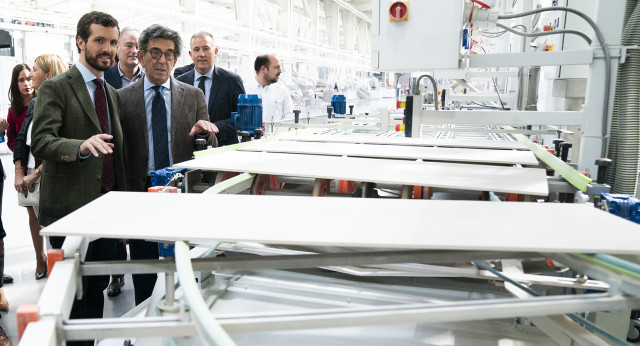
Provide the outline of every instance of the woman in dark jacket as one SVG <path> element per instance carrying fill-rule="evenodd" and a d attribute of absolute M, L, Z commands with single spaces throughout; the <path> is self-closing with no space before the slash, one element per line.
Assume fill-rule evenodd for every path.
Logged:
<path fill-rule="evenodd" d="M 30 104 L 22 126 L 15 140 L 14 147 L 15 180 L 14 185 L 17 191 L 27 196 L 28 192 L 33 192 L 38 181 L 42 170 L 42 163 L 31 155 L 30 146 L 30 136 L 33 113 L 34 106 L 37 98 L 33 98 Z M 32 87 L 37 90 L 44 81 L 53 77 L 67 70 L 67 66 L 58 55 L 52 54 L 46 54 L 36 57 L 33 67 L 32 80 Z M 46 278 L 47 273 L 46 258 L 44 250 L 44 238 L 39 234 L 41 227 L 38 220 L 34 206 L 26 206 L 29 217 L 29 225 L 37 262 L 36 265 L 35 278 L 38 280 Z"/>

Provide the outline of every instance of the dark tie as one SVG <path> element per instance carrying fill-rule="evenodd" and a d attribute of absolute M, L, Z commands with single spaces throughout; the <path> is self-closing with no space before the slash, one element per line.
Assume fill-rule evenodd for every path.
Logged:
<path fill-rule="evenodd" d="M 155 94 L 152 103 L 152 122 L 153 142 L 154 156 L 155 170 L 161 169 L 170 166 L 168 143 L 167 120 L 166 104 L 161 91 L 162 86 L 154 86 Z"/>
<path fill-rule="evenodd" d="M 92 80 L 96 86 L 94 97 L 95 97 L 95 107 L 102 133 L 106 134 L 110 133 L 108 112 L 106 95 L 102 80 L 98 78 Z M 101 193 L 106 193 L 110 191 L 115 184 L 114 168 L 113 161 L 113 154 L 105 154 L 101 157 L 103 161 L 102 166 L 102 182 Z"/>
<path fill-rule="evenodd" d="M 199 82 L 198 87 L 205 95 L 206 98 L 205 84 L 205 81 L 207 77 L 205 76 L 201 76 L 198 78 Z"/>

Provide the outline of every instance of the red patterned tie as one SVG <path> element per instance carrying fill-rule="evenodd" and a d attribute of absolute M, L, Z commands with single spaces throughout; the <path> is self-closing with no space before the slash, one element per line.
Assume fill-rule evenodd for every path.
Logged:
<path fill-rule="evenodd" d="M 108 113 L 106 93 L 103 85 L 103 81 L 99 78 L 97 78 L 92 81 L 96 84 L 95 97 L 95 107 L 102 133 L 108 134 L 110 133 Z M 106 193 L 110 191 L 115 184 L 113 158 L 112 154 L 103 154 L 102 183 L 101 193 Z"/>

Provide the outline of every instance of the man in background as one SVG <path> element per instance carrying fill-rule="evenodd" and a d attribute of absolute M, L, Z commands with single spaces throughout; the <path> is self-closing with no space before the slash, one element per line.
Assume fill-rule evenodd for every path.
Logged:
<path fill-rule="evenodd" d="M 289 91 L 286 86 L 281 83 L 277 83 L 282 70 L 279 60 L 273 55 L 260 55 L 255 60 L 254 67 L 256 74 L 256 78 L 248 82 L 246 90 L 247 94 L 254 94 L 261 95 L 263 108 L 263 122 L 269 122 L 292 118 L 294 117 L 293 113 L 294 105 Z"/>
<path fill-rule="evenodd" d="M 127 86 L 130 84 L 135 82 L 144 76 L 144 73 L 139 63 L 137 55 L 138 49 L 138 41 L 140 34 L 138 30 L 128 27 L 121 30 L 119 40 L 118 51 L 117 55 L 118 63 L 104 73 L 104 77 L 107 83 L 116 89 L 119 89 Z"/>
<path fill-rule="evenodd" d="M 190 49 L 189 54 L 196 68 L 176 78 L 181 82 L 198 87 L 204 94 L 207 101 L 209 119 L 219 128 L 218 143 L 221 146 L 239 143 L 237 133 L 234 125 L 230 121 L 231 113 L 237 111 L 238 95 L 246 93 L 241 79 L 238 75 L 214 65 L 215 58 L 218 53 L 213 36 L 207 32 L 198 32 L 193 35 L 190 41 Z"/>

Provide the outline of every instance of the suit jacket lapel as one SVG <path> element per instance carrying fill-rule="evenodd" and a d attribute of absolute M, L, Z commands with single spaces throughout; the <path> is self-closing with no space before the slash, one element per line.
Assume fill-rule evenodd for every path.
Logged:
<path fill-rule="evenodd" d="M 142 141 L 145 148 L 145 152 L 149 153 L 149 148 L 148 146 L 149 142 L 148 138 L 147 121 L 147 117 L 145 104 L 144 89 L 144 78 L 142 78 L 133 84 L 131 92 L 128 98 L 132 104 L 131 108 L 135 111 L 131 115 L 135 118 L 130 120 L 138 130 L 136 131 L 143 135 L 144 140 Z"/>
<path fill-rule="evenodd" d="M 186 84 L 193 85 L 194 83 L 195 78 L 195 74 L 194 69 L 193 69 L 189 71 L 186 78 Z"/>
<path fill-rule="evenodd" d="M 90 96 L 85 82 L 80 72 L 75 65 L 71 69 L 68 75 L 70 79 L 70 84 L 74 91 L 81 105 L 85 112 L 90 118 L 98 130 L 101 130 L 100 126 L 95 109 L 95 107 L 91 101 L 91 96 Z"/>
<path fill-rule="evenodd" d="M 176 142 L 176 134 L 178 123 L 181 117 L 181 112 L 184 99 L 184 90 L 182 86 L 173 78 L 175 77 L 171 77 L 171 135 L 172 153 L 175 153 L 174 143 Z"/>
<path fill-rule="evenodd" d="M 105 85 L 107 100 L 109 109 L 110 117 L 112 122 L 111 126 L 113 127 L 113 122 L 115 121 L 119 122 L 120 120 L 120 115 L 118 111 L 117 96 L 117 92 L 116 94 L 115 90 L 111 89 Z"/>
<path fill-rule="evenodd" d="M 221 77 L 219 74 L 219 69 L 218 67 L 214 65 L 214 70 L 212 76 L 212 82 L 208 104 L 208 113 L 211 114 L 212 107 L 213 105 L 221 84 Z"/>
<path fill-rule="evenodd" d="M 119 109 L 117 102 L 117 93 L 111 88 L 107 87 L 107 84 L 105 84 L 105 87 L 111 124 L 110 123 L 111 134 L 114 135 L 114 140 L 116 137 L 116 132 L 118 132 L 120 122 L 120 118 Z"/>

